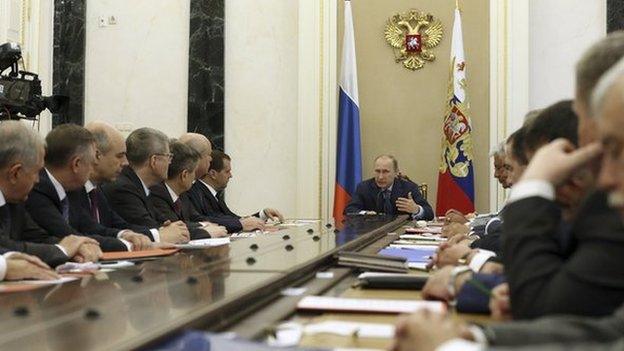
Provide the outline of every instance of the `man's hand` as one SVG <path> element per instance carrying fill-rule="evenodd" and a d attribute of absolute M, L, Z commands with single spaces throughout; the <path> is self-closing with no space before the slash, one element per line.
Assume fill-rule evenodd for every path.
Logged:
<path fill-rule="evenodd" d="M 467 225 L 458 223 L 450 223 L 442 227 L 441 237 L 451 238 L 456 235 L 463 234 L 467 234 L 470 232 L 470 228 Z"/>
<path fill-rule="evenodd" d="M 276 209 L 270 208 L 265 208 L 263 211 L 268 218 L 274 220 L 272 221 L 284 222 L 284 218 L 282 214 Z"/>
<path fill-rule="evenodd" d="M 398 210 L 404 212 L 412 214 L 414 214 L 418 213 L 421 209 L 420 205 L 416 204 L 412 197 L 412 195 L 410 191 L 407 198 L 401 197 L 397 198 L 396 202 L 396 206 Z"/>
<path fill-rule="evenodd" d="M 146 236 L 142 234 L 131 231 L 124 231 L 120 236 L 120 238 L 125 240 L 131 243 L 133 251 L 137 251 L 146 250 L 150 248 L 152 243 L 150 239 Z"/>
<path fill-rule="evenodd" d="M 80 247 L 77 253 L 73 258 L 73 260 L 80 263 L 89 262 L 97 262 L 102 256 L 102 252 L 100 248 L 99 244 L 96 244 L 85 242 Z"/>
<path fill-rule="evenodd" d="M 538 150 L 534 155 L 520 180 L 544 180 L 556 186 L 565 182 L 574 172 L 600 156 L 602 149 L 601 145 L 597 142 L 589 144 L 584 147 L 575 150 L 574 145 L 565 139 L 556 139 Z"/>
<path fill-rule="evenodd" d="M 450 276 L 453 268 L 452 266 L 449 266 L 439 269 L 429 276 L 425 285 L 422 290 L 422 297 L 425 299 L 435 299 L 439 300 L 448 301 L 454 297 L 449 294 L 448 288 L 448 284 L 450 280 Z"/>
<path fill-rule="evenodd" d="M 440 314 L 433 313 L 427 310 L 422 310 L 406 317 L 404 316 L 400 318 L 395 330 L 395 338 L 390 350 L 395 351 L 434 351 L 443 343 L 452 339 L 461 337 L 464 327 L 460 324 L 449 319 Z"/>
<path fill-rule="evenodd" d="M 165 222 L 163 226 L 159 230 L 160 238 L 161 242 L 166 243 L 174 243 L 172 244 L 181 243 L 187 243 L 190 239 L 190 234 L 188 229 L 185 223 L 181 221 L 172 222 Z"/>
<path fill-rule="evenodd" d="M 252 217 L 249 217 L 241 218 L 240 221 L 243 228 L 243 231 L 252 231 L 257 229 L 262 230 L 264 230 L 265 225 L 264 221 L 263 221 L 259 218 L 251 216 Z"/>
<path fill-rule="evenodd" d="M 212 225 L 214 226 L 207 226 L 202 228 L 213 238 L 227 237 L 228 235 L 227 229 L 223 226 L 216 226 Z"/>
<path fill-rule="evenodd" d="M 74 257 L 83 243 L 88 243 L 100 246 L 99 243 L 94 239 L 83 236 L 72 235 L 68 235 L 63 238 L 58 244 L 64 249 L 68 256 L 70 258 Z"/>
<path fill-rule="evenodd" d="M 21 253 L 13 253 L 6 258 L 7 268 L 5 278 L 5 280 L 18 280 L 27 279 L 50 280 L 60 279 L 60 276 L 38 258 L 37 257 Z"/>
<path fill-rule="evenodd" d="M 445 222 L 448 223 L 458 223 L 463 224 L 468 222 L 468 220 L 462 213 L 457 210 L 453 209 L 449 209 L 445 214 Z"/>
<path fill-rule="evenodd" d="M 459 259 L 468 255 L 472 250 L 468 245 L 462 244 L 457 244 L 450 246 L 445 246 L 441 245 L 436 257 L 435 265 L 439 268 L 444 267 L 450 265 L 456 265 Z"/>
<path fill-rule="evenodd" d="M 500 321 L 511 320 L 511 309 L 509 295 L 509 286 L 506 282 L 495 287 L 492 291 L 492 295 L 490 299 L 489 306 L 491 313 L 491 317 L 496 320 Z"/>

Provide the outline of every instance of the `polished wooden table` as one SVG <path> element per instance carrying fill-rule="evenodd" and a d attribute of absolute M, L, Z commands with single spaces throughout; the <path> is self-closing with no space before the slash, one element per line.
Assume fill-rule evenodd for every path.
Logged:
<path fill-rule="evenodd" d="M 306 286 L 306 294 L 322 294 L 352 275 L 351 269 L 335 267 L 335 254 L 341 250 L 359 251 L 371 247 L 385 245 L 390 241 L 388 233 L 400 228 L 406 219 L 379 217 L 353 219 L 344 230 L 334 233 L 334 228 L 320 221 L 309 222 L 299 227 L 288 227 L 277 232 L 235 241 L 228 246 L 197 250 L 188 250 L 157 260 L 139 262 L 134 266 L 107 273 L 101 273 L 57 286 L 50 286 L 27 292 L 0 294 L 0 350 L 40 350 L 133 349 L 153 346 L 183 330 L 194 329 L 213 331 L 231 330 L 244 337 L 261 339 L 272 325 L 293 315 L 299 297 L 282 295 L 283 288 Z M 333 271 L 333 278 L 319 278 L 315 275 L 320 271 Z"/>

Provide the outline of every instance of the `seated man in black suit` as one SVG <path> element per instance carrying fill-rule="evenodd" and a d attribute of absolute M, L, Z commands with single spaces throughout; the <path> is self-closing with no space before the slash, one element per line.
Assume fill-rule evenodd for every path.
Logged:
<path fill-rule="evenodd" d="M 214 213 L 239 219 L 242 225 L 244 231 L 259 229 L 263 229 L 266 220 L 269 219 L 283 221 L 283 216 L 278 210 L 271 208 L 266 208 L 247 217 L 242 217 L 230 210 L 225 201 L 224 192 L 230 179 L 232 178 L 231 167 L 231 158 L 223 152 L 218 150 L 213 150 L 211 156 L 212 159 L 207 174 L 198 181 L 191 192 L 191 197 L 195 202 L 196 206 L 201 201 L 201 205 L 206 208 L 207 213 Z"/>
<path fill-rule="evenodd" d="M 163 182 L 151 187 L 150 192 L 149 199 L 153 204 L 161 220 L 164 221 L 168 220 L 173 222 L 179 220 L 184 221 L 189 229 L 192 239 L 199 239 L 209 237 L 222 237 L 227 236 L 227 231 L 224 227 L 212 224 L 204 217 L 195 211 L 186 193 L 191 187 L 195 179 L 195 172 L 201 155 L 188 146 L 177 141 L 170 142 L 170 149 L 173 156 L 172 161 L 168 169 L 168 179 Z"/>
<path fill-rule="evenodd" d="M 399 168 L 397 160 L 392 155 L 380 155 L 375 160 L 374 167 L 375 177 L 364 181 L 359 184 L 350 202 L 345 209 L 344 214 L 354 214 L 363 211 L 370 211 L 389 215 L 408 214 L 413 219 L 419 219 L 430 220 L 434 217 L 432 209 L 427 200 L 423 198 L 416 184 L 412 182 L 398 177 Z"/>
<path fill-rule="evenodd" d="M 94 136 L 97 151 L 93 169 L 85 186 L 67 193 L 70 203 L 70 211 L 82 212 L 82 216 L 70 216 L 70 224 L 75 228 L 82 231 L 94 231 L 95 229 L 81 227 L 85 222 L 101 231 L 103 227 L 114 235 L 126 234 L 122 237 L 131 244 L 132 250 L 141 250 L 151 248 L 153 237 L 158 235 L 158 229 L 130 224 L 113 211 L 99 186 L 102 183 L 114 181 L 121 172 L 122 168 L 127 165 L 125 140 L 121 133 L 109 124 L 101 122 L 91 122 L 86 127 Z M 91 217 L 91 221 L 86 221 L 82 219 Z"/>
<path fill-rule="evenodd" d="M 187 194 L 196 212 L 205 217 L 208 221 L 225 227 L 228 233 L 236 233 L 244 230 L 243 225 L 247 220 L 212 212 L 206 204 L 206 200 L 203 196 L 207 188 L 199 181 L 207 175 L 212 159 L 212 145 L 208 138 L 201 134 L 195 133 L 185 133 L 180 137 L 179 141 L 190 147 L 201 155 L 195 173 L 195 181 Z M 248 228 L 250 223 L 245 223 Z"/>
<path fill-rule="evenodd" d="M 91 237 L 98 241 L 101 247 L 96 254 L 101 256 L 101 251 L 127 251 L 131 245 L 123 238 L 137 234 L 133 233 L 121 233 L 117 230 L 110 230 L 93 222 L 89 216 L 83 216 L 81 211 L 72 208 L 67 192 L 82 188 L 93 168 L 96 151 L 92 134 L 82 127 L 72 124 L 65 124 L 57 127 L 48 133 L 46 140 L 45 168 L 41 170 L 39 175 L 40 181 L 32 190 L 26 203 L 26 208 L 35 222 L 49 233 L 60 238 L 72 234 L 78 234 Z M 71 223 L 78 224 L 74 227 Z"/>
<path fill-rule="evenodd" d="M 59 265 L 71 259 L 79 261 L 98 259 L 92 256 L 93 250 L 87 246 L 99 246 L 96 241 L 87 237 L 71 235 L 65 237 L 61 240 L 49 234 L 34 223 L 23 204 L 38 178 L 39 171 L 43 168 L 44 147 L 42 141 L 36 133 L 17 121 L 6 121 L 0 124 L 0 183 L 0 247 L 5 250 L 16 251 L 36 256 L 51 266 Z"/>
<path fill-rule="evenodd" d="M 115 181 L 102 185 L 102 189 L 112 209 L 126 221 L 132 224 L 152 228 L 159 228 L 158 233 L 154 232 L 154 241 L 166 243 L 183 243 L 189 241 L 189 232 L 185 223 L 181 221 L 172 222 L 168 221 L 161 221 L 152 203 L 148 200 L 149 188 L 167 179 L 167 172 L 172 156 L 169 149 L 169 140 L 165 134 L 152 128 L 141 128 L 132 132 L 126 140 L 127 159 L 130 165 L 125 167 Z"/>

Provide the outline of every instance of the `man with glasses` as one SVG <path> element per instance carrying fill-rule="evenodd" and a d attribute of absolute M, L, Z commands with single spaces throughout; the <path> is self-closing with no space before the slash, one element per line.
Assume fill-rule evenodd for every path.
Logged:
<path fill-rule="evenodd" d="M 103 185 L 102 189 L 114 211 L 129 223 L 153 228 L 160 227 L 159 233 L 154 233 L 154 242 L 183 243 L 189 241 L 189 231 L 185 223 L 181 221 L 161 223 L 158 219 L 158 215 L 152 204 L 148 199 L 150 193 L 149 188 L 167 179 L 168 168 L 172 158 L 169 148 L 169 140 L 165 134 L 152 128 L 140 128 L 131 133 L 126 140 L 127 157 L 129 165 L 125 167 L 115 181 Z"/>

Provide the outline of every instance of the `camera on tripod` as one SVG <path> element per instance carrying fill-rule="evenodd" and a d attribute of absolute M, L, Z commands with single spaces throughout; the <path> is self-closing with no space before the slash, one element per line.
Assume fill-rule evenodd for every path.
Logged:
<path fill-rule="evenodd" d="M 53 113 L 62 113 L 66 112 L 69 104 L 69 97 L 61 95 L 42 96 L 41 82 L 35 73 L 18 70 L 18 62 L 22 57 L 20 46 L 15 43 L 6 43 L 0 46 L 0 120 L 19 119 L 37 120 L 39 114 L 46 109 Z M 7 69 L 11 69 L 7 74 L 3 74 Z"/>

